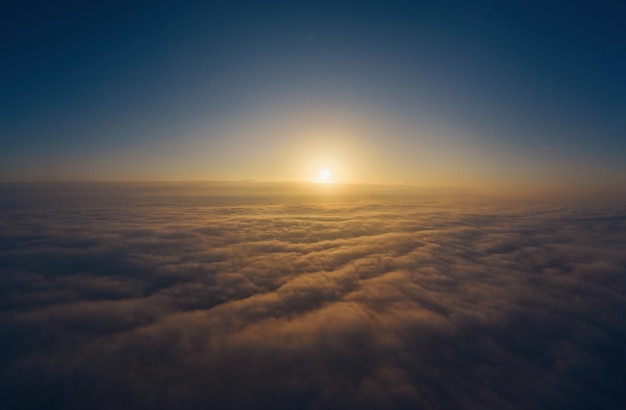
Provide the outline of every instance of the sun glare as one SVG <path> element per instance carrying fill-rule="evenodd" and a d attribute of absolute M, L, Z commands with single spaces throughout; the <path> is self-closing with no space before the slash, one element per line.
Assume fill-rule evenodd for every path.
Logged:
<path fill-rule="evenodd" d="M 333 180 L 331 171 L 328 169 L 321 169 L 318 174 L 318 178 L 316 180 L 317 183 L 330 183 L 334 182 Z"/>

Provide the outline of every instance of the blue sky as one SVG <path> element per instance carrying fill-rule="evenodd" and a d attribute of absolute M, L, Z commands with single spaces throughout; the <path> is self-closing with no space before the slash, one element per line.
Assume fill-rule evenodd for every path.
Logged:
<path fill-rule="evenodd" d="M 314 171 L 296 168 L 298 163 L 334 163 L 344 180 L 459 185 L 524 183 L 562 185 L 620 183 L 625 172 L 626 131 L 626 33 L 621 20 L 626 8 L 617 2 L 361 2 L 108 2 L 9 3 L 2 12 L 3 62 L 1 69 L 0 170 L 3 180 L 101 179 L 301 179 Z M 317 158 L 306 157 L 312 139 Z"/>

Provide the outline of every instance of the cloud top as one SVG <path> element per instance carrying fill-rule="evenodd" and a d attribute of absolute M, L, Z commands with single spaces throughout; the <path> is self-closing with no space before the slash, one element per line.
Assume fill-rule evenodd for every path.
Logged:
<path fill-rule="evenodd" d="M 537 207 L 442 198 L 402 200 L 396 197 L 314 203 L 229 200 L 229 204 L 156 200 L 104 203 L 90 200 L 90 206 L 22 207 L 4 205 L 0 233 L 0 365 L 1 398 L 8 408 L 197 409 L 213 408 L 402 409 L 488 408 L 517 409 L 616 408 L 626 402 L 622 389 L 626 355 L 626 210 L 618 209 Z"/>

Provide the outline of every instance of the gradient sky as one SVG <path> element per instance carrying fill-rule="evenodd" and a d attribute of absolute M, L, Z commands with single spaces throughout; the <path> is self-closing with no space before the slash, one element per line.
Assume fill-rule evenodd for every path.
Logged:
<path fill-rule="evenodd" d="M 626 183 L 626 7 L 622 1 L 478 2 L 362 1 L 346 2 L 234 2 L 33 2 L 11 1 L 0 9 L 1 62 L 0 72 L 0 179 L 7 181 L 40 180 L 239 180 L 297 180 L 313 178 L 319 168 L 330 168 L 339 182 L 406 182 L 421 185 L 559 187 L 590 187 L 614 189 Z"/>

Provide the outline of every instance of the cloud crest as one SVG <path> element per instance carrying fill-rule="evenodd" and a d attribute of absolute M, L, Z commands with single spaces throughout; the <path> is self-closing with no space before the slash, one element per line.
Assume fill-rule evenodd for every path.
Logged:
<path fill-rule="evenodd" d="M 333 409 L 442 408 L 614 408 L 626 399 L 620 391 L 626 366 L 626 218 L 624 209 L 529 207 L 441 199 L 401 201 L 393 200 L 308 203 L 175 204 L 152 200 L 146 203 L 50 209 L 4 208 L 0 238 L 1 369 L 2 399 L 11 408 L 118 408 L 122 409 L 285 408 Z"/>

